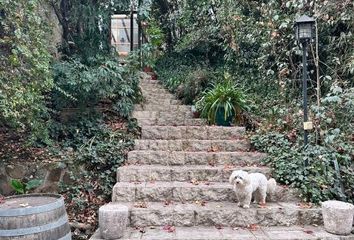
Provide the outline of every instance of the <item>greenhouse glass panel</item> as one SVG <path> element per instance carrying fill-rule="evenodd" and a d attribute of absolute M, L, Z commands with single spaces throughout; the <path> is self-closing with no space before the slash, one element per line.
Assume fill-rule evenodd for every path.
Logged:
<path fill-rule="evenodd" d="M 112 45 L 116 49 L 119 55 L 123 56 L 128 55 L 131 49 L 131 45 L 132 43 L 135 50 L 138 46 L 139 37 L 138 36 L 138 32 L 137 15 L 135 14 L 134 13 L 133 31 L 133 44 L 131 41 L 131 20 L 129 15 L 122 14 L 112 15 L 111 29 L 112 35 L 111 43 Z"/>

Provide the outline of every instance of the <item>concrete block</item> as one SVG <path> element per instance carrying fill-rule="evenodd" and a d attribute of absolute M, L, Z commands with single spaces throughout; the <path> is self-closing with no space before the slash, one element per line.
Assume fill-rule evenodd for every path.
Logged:
<path fill-rule="evenodd" d="M 324 226 L 326 231 L 336 234 L 341 235 L 346 235 L 350 234 L 352 230 L 354 211 L 354 205 L 344 202 L 334 200 L 322 202 L 322 213 L 324 221 Z"/>
<path fill-rule="evenodd" d="M 112 239 L 118 239 L 123 237 L 126 231 L 127 227 L 129 223 L 129 211 L 128 207 L 123 205 L 114 203 L 110 203 L 101 207 L 99 210 L 99 218 L 100 234 L 103 239 L 111 240 Z"/>

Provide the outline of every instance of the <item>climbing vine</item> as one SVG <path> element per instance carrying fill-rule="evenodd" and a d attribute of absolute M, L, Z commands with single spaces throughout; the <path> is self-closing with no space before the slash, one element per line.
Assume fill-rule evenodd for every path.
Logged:
<path fill-rule="evenodd" d="M 53 83 L 50 72 L 50 61 L 51 57 L 47 50 L 46 35 L 48 29 L 44 20 L 38 13 L 42 11 L 41 7 L 42 1 L 38 0 L 29 1 L 25 0 L 11 1 L 13 0 L 5 0 L 0 2 L 0 125 L 16 128 L 21 131 L 31 131 L 34 139 L 38 138 L 45 139 L 42 135 L 46 135 L 46 124 L 48 117 L 45 94 L 52 89 Z"/>

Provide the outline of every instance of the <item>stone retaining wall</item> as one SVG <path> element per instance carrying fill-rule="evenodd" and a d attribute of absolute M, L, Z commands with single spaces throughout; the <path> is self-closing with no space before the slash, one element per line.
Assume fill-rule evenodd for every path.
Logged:
<path fill-rule="evenodd" d="M 10 182 L 13 178 L 21 181 L 26 182 L 32 179 L 39 179 L 43 180 L 43 184 L 33 191 L 36 192 L 40 192 L 53 193 L 58 192 L 59 188 L 59 182 L 64 181 L 62 182 L 68 183 L 70 180 L 66 164 L 59 162 L 46 163 L 30 162 L 21 163 L 13 161 L 15 162 L 11 163 L 5 162 L 0 162 L 0 194 L 6 196 L 14 194 L 14 190 L 10 187 Z"/>

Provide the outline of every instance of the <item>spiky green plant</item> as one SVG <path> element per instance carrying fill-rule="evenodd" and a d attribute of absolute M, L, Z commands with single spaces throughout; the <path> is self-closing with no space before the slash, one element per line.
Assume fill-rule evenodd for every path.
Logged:
<path fill-rule="evenodd" d="M 208 119 L 210 124 L 215 124 L 217 114 L 219 110 L 223 110 L 224 119 L 225 121 L 231 116 L 235 115 L 235 119 L 239 117 L 242 112 L 248 109 L 246 97 L 243 91 L 239 88 L 238 88 L 232 81 L 228 80 L 220 83 L 213 84 L 212 87 L 204 92 L 202 97 L 196 104 L 197 108 L 201 110 L 201 116 Z"/>

